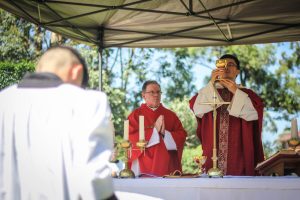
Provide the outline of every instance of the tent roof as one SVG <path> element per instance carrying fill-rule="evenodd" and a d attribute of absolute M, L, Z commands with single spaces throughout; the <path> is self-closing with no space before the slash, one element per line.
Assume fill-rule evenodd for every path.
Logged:
<path fill-rule="evenodd" d="M 52 31 L 83 42 L 97 45 L 104 48 L 109 47 L 180 47 L 203 46 L 264 43 L 272 42 L 295 41 L 300 40 L 300 0 L 84 0 L 20 0 L 16 1 L 10 0 L 1 0 L 0 7 L 23 18 Z"/>

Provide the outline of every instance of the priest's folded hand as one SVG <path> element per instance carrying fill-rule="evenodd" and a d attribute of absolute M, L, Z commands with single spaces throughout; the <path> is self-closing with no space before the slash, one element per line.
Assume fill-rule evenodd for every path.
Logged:
<path fill-rule="evenodd" d="M 155 123 L 155 127 L 159 133 L 161 132 L 162 128 L 163 121 L 163 117 L 161 114 L 157 119 Z"/>
<path fill-rule="evenodd" d="M 162 118 L 163 120 L 162 121 L 162 125 L 160 133 L 161 133 L 164 138 L 165 132 L 165 125 L 164 118 Z"/>

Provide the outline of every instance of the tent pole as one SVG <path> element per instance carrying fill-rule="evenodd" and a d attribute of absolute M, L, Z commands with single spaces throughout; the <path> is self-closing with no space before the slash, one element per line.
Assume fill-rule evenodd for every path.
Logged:
<path fill-rule="evenodd" d="M 102 25 L 100 28 L 99 26 L 98 33 L 98 57 L 99 73 L 99 90 L 102 91 L 103 91 L 103 75 L 102 77 L 103 73 L 103 51 L 104 47 L 103 42 L 104 31 L 104 27 Z"/>
<path fill-rule="evenodd" d="M 103 48 L 99 47 L 98 50 L 98 56 L 99 72 L 99 90 L 102 91 L 103 89 L 102 71 L 103 63 Z"/>
<path fill-rule="evenodd" d="M 189 0 L 189 11 L 192 16 L 194 14 L 193 7 L 193 0 Z"/>

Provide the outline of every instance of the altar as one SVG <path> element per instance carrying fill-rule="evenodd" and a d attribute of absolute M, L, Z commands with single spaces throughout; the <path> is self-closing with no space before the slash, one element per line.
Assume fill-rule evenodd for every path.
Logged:
<path fill-rule="evenodd" d="M 226 176 L 223 178 L 166 178 L 147 178 L 125 179 L 114 179 L 115 191 L 131 192 L 150 196 L 167 200 L 178 200 L 185 199 L 183 200 L 201 199 L 205 200 L 216 199 L 224 199 L 233 200 L 237 199 L 242 200 L 259 200 L 263 199 L 274 200 L 298 199 L 300 195 L 300 177 L 265 177 L 260 176 L 256 177 L 246 177 Z"/>

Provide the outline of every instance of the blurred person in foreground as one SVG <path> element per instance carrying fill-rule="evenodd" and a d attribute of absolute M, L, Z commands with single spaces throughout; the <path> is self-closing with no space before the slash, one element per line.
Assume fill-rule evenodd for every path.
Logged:
<path fill-rule="evenodd" d="M 87 67 L 84 60 L 77 51 L 69 47 L 57 46 L 49 49 L 43 54 L 37 64 L 35 73 L 28 74 L 17 84 L 4 89 L 0 94 L 0 168 L 0 199 L 8 200 L 37 199 L 59 200 L 74 199 L 116 199 L 113 190 L 113 186 L 108 165 L 109 159 L 113 145 L 112 125 L 109 120 L 111 113 L 107 98 L 104 93 L 96 91 L 87 91 L 83 89 L 88 81 Z"/>
<path fill-rule="evenodd" d="M 217 106 L 217 125 L 216 129 L 217 137 L 217 146 L 218 168 L 222 170 L 225 175 L 246 175 L 251 176 L 255 175 L 255 168 L 258 163 L 264 161 L 264 156 L 261 135 L 262 131 L 263 109 L 264 105 L 260 97 L 251 90 L 243 87 L 235 83 L 236 78 L 240 72 L 240 63 L 236 56 L 228 54 L 224 54 L 220 59 L 225 59 L 227 63 L 227 69 L 215 69 L 212 73 L 210 82 L 195 95 L 190 101 L 190 107 L 193 111 L 198 122 L 197 135 L 201 142 L 204 156 L 208 158 L 204 166 L 208 170 L 213 167 L 211 158 L 213 154 L 213 109 L 212 105 L 205 105 L 200 103 L 209 102 L 213 102 L 213 94 L 214 88 L 213 84 L 216 82 L 216 86 L 217 102 L 230 102 L 230 104 L 220 105 Z"/>

